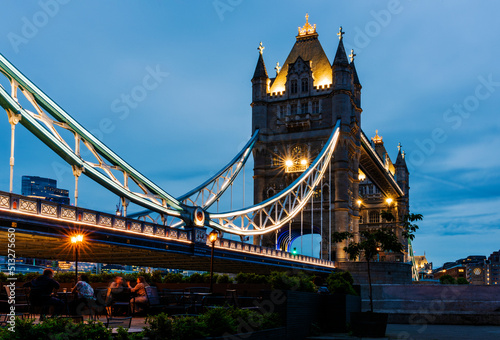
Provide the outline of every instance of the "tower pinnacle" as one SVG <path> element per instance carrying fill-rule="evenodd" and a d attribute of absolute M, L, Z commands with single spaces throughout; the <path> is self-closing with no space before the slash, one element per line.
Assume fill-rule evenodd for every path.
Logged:
<path fill-rule="evenodd" d="M 258 49 L 260 54 L 262 55 L 263 53 L 263 51 L 265 48 L 262 43 L 263 42 L 260 42 L 259 47 L 256 49 Z"/>
<path fill-rule="evenodd" d="M 355 58 L 356 54 L 354 54 L 354 51 L 355 50 L 351 49 L 351 54 L 348 56 L 350 59 L 351 64 L 354 60 L 354 56 Z"/>
<path fill-rule="evenodd" d="M 337 34 L 339 38 L 339 40 L 342 40 L 343 39 L 343 35 L 346 33 L 342 31 L 342 26 L 339 27 L 339 32 Z"/>

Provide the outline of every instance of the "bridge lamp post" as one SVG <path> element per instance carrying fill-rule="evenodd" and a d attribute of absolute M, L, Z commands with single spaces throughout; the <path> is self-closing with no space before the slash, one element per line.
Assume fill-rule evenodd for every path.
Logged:
<path fill-rule="evenodd" d="M 215 242 L 217 241 L 218 237 L 218 233 L 214 230 L 212 230 L 208 236 L 208 238 L 211 243 L 211 253 L 210 272 L 210 292 L 213 293 L 213 268 L 214 250 Z"/>
<path fill-rule="evenodd" d="M 78 281 L 78 267 L 79 247 L 82 242 L 83 244 L 83 235 L 79 234 L 76 235 L 71 237 L 71 243 L 74 245 L 75 249 L 75 285 Z"/>

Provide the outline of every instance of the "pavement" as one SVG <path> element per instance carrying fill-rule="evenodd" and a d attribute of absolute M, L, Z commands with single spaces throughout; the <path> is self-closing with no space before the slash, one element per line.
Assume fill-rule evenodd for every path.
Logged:
<path fill-rule="evenodd" d="M 387 324 L 386 338 L 375 338 L 378 340 L 384 339 L 413 340 L 447 340 L 451 339 L 456 340 L 500 340 L 500 326 L 463 325 L 431 325 Z M 325 340 L 329 339 L 350 340 L 356 340 L 360 339 L 369 340 L 372 338 L 362 338 L 351 336 L 348 334 L 324 334 L 324 335 L 306 338 L 309 340 Z"/>

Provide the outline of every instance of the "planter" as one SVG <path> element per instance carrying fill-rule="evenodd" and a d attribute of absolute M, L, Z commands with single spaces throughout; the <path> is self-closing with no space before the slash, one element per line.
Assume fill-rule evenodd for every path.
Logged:
<path fill-rule="evenodd" d="M 388 313 L 357 312 L 353 312 L 355 313 L 351 313 L 351 324 L 353 335 L 361 337 L 385 337 L 386 327 L 387 327 Z"/>
<path fill-rule="evenodd" d="M 320 325 L 322 330 L 326 332 L 347 332 L 347 323 L 351 323 L 351 313 L 361 311 L 361 300 L 360 296 L 349 295 L 345 294 L 334 294 L 330 295 L 322 295 L 320 305 Z"/>

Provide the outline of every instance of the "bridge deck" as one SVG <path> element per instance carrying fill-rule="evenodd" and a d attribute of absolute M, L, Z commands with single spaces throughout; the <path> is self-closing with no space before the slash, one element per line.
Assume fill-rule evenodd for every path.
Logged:
<path fill-rule="evenodd" d="M 70 261 L 74 261 L 74 252 L 69 243 L 69 236 L 78 232 L 85 234 L 85 245 L 81 247 L 80 261 L 183 269 L 209 271 L 210 249 L 206 242 L 206 234 L 204 229 L 179 229 L 116 216 L 108 214 L 8 193 L 0 192 L 0 238 L 6 240 L 9 228 L 15 226 L 16 244 L 16 256 Z M 230 240 L 223 239 L 216 242 L 214 261 L 215 271 L 233 273 L 244 272 L 268 273 L 274 270 L 298 270 L 328 273 L 335 269 L 333 262 L 305 256 L 295 255 L 285 252 Z M 1 247 L 0 255 L 6 255 L 7 247 Z"/>

